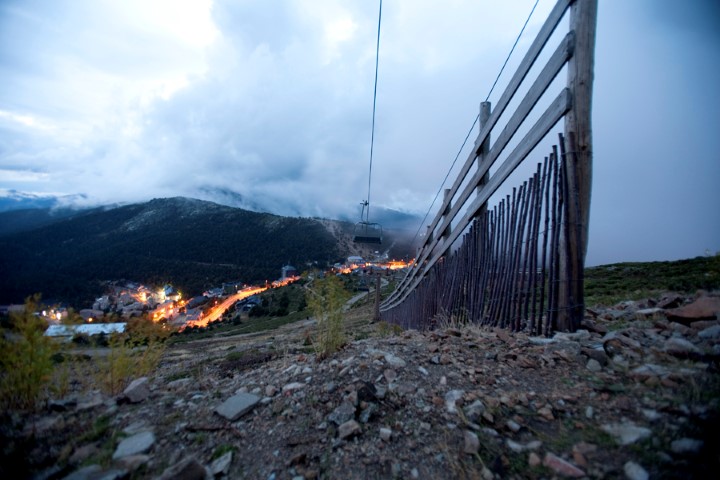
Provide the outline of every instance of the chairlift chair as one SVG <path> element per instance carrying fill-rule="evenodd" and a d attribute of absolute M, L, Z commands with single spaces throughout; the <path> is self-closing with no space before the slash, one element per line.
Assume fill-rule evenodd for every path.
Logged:
<path fill-rule="evenodd" d="M 369 213 L 369 201 L 360 202 L 362 207 L 361 216 L 361 221 L 355 224 L 353 235 L 353 243 L 372 244 L 382 244 L 382 226 L 377 223 L 370 222 L 368 217 Z"/>
<path fill-rule="evenodd" d="M 382 244 L 382 228 L 380 224 L 362 221 L 355 224 L 353 235 L 353 243 L 376 244 Z"/>

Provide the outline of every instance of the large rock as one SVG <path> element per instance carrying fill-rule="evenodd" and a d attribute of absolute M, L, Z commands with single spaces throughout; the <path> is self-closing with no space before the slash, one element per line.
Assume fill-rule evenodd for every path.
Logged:
<path fill-rule="evenodd" d="M 720 313 L 720 297 L 703 296 L 689 304 L 677 308 L 666 310 L 667 319 L 675 320 L 684 323 L 689 323 L 696 320 L 711 319 L 716 319 L 719 311 Z"/>
<path fill-rule="evenodd" d="M 356 408 L 348 402 L 344 402 L 336 408 L 333 412 L 328 415 L 328 420 L 334 423 L 339 426 L 350 420 L 355 419 L 355 412 Z"/>
<path fill-rule="evenodd" d="M 647 471 L 640 465 L 634 462 L 629 461 L 624 464 L 624 472 L 628 480 L 649 480 L 649 475 Z"/>
<path fill-rule="evenodd" d="M 651 429 L 637 426 L 631 423 L 626 423 L 622 424 L 611 424 L 603 425 L 601 429 L 612 436 L 619 445 L 628 445 L 636 442 L 642 439 L 650 437 L 652 433 Z"/>
<path fill-rule="evenodd" d="M 251 393 L 239 393 L 229 398 L 215 409 L 215 412 L 221 416 L 231 421 L 234 421 L 250 411 L 257 405 L 261 398 Z"/>
<path fill-rule="evenodd" d="M 147 398 L 150 394 L 147 377 L 142 377 L 132 381 L 124 391 L 122 396 L 131 403 L 137 403 L 141 402 Z"/>
<path fill-rule="evenodd" d="M 338 431 L 338 435 L 340 439 L 346 439 L 359 434 L 363 431 L 362 430 L 358 422 L 354 420 L 350 420 L 339 426 Z"/>
<path fill-rule="evenodd" d="M 483 414 L 486 410 L 486 408 L 482 401 L 476 400 L 471 404 L 464 408 L 464 413 L 467 419 L 471 422 L 476 423 L 480 422 Z"/>
<path fill-rule="evenodd" d="M 561 476 L 577 478 L 585 476 L 585 472 L 577 467 L 557 456 L 549 452 L 548 451 L 543 461 L 544 466 L 551 469 L 557 474 Z"/>
<path fill-rule="evenodd" d="M 445 403 L 446 409 L 448 413 L 456 413 L 457 411 L 456 403 L 463 398 L 465 392 L 462 390 L 452 390 L 447 392 L 445 396 Z"/>
<path fill-rule="evenodd" d="M 684 357 L 701 354 L 700 350 L 691 342 L 683 338 L 671 337 L 665 343 L 664 348 L 665 352 L 678 357 Z"/>
<path fill-rule="evenodd" d="M 227 475 L 231 464 L 232 463 L 233 453 L 232 451 L 228 451 L 223 455 L 212 462 L 209 468 L 211 472 L 214 476 L 223 475 Z"/>
<path fill-rule="evenodd" d="M 720 338 L 720 325 L 714 325 L 700 331 L 698 334 L 699 337 L 703 339 L 716 339 Z"/>
<path fill-rule="evenodd" d="M 695 454 L 699 452 L 702 448 L 704 443 L 702 440 L 698 440 L 689 438 L 683 438 L 676 440 L 671 443 L 671 452 L 678 454 Z"/>
<path fill-rule="evenodd" d="M 145 431 L 124 439 L 117 447 L 113 455 L 113 459 L 117 459 L 133 455 L 141 454 L 149 451 L 156 441 L 153 432 Z"/>
<path fill-rule="evenodd" d="M 478 436 L 473 432 L 465 429 L 464 434 L 464 452 L 468 454 L 476 454 L 479 450 L 480 445 Z"/>

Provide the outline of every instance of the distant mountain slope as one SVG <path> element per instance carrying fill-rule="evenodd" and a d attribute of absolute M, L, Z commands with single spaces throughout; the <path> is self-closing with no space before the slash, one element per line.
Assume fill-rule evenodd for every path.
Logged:
<path fill-rule="evenodd" d="M 339 249 L 335 238 L 321 222 L 311 219 L 291 218 L 227 207 L 209 202 L 178 197 L 125 206 L 107 210 L 92 210 L 37 228 L 0 237 L 0 303 L 18 302 L 33 292 L 43 292 L 44 298 L 69 301 L 80 307 L 100 292 L 99 281 L 125 278 L 151 283 L 171 282 L 188 294 L 198 293 L 223 281 L 238 280 L 249 283 L 277 279 L 280 275 L 280 269 L 287 261 L 302 269 L 309 261 L 323 265 L 334 262 L 348 254 Z"/>
<path fill-rule="evenodd" d="M 42 227 L 68 218 L 74 216 L 86 213 L 86 211 L 66 208 L 61 209 L 53 208 L 29 208 L 23 209 L 0 212 L 0 236 L 27 231 Z"/>

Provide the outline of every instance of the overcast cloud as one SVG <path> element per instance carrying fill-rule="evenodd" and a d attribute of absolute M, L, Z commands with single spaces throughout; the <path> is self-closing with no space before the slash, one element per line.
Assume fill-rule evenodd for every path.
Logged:
<path fill-rule="evenodd" d="M 84 204 L 144 201 L 152 198 L 182 195 L 208 199 L 286 215 L 356 216 L 358 203 L 366 197 L 378 3 L 362 0 L 281 0 L 269 2 L 226 0 L 5 0 L 0 9 L 0 194 L 13 190 L 42 195 L 82 194 Z M 684 258 L 720 250 L 720 137 L 717 117 L 720 106 L 720 14 L 716 1 L 600 0 L 598 23 L 594 115 L 595 165 L 588 264 Z M 499 2 L 487 0 L 420 1 L 385 0 L 383 14 L 372 204 L 424 215 L 534 1 L 530 0 Z M 541 0 L 508 70 L 490 99 L 494 102 L 555 0 Z"/>

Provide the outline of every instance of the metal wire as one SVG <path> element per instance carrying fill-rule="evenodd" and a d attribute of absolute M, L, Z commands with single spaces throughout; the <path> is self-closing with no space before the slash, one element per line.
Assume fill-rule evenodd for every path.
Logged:
<path fill-rule="evenodd" d="M 365 211 L 366 217 L 365 221 L 369 223 L 370 197 L 371 189 L 372 169 L 374 145 L 376 108 L 378 78 L 379 56 L 380 35 L 381 29 L 382 5 L 382 0 L 379 3 L 378 26 L 377 31 L 376 54 L 373 102 L 372 121 L 371 136 L 370 153 L 368 183 L 368 191 L 366 203 L 367 208 Z"/>

